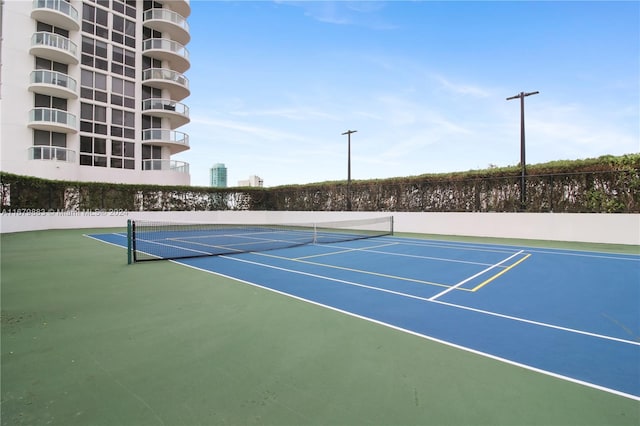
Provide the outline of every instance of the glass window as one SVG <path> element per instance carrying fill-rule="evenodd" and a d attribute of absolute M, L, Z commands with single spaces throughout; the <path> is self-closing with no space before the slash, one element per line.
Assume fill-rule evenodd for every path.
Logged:
<path fill-rule="evenodd" d="M 93 105 L 85 103 L 81 103 L 81 119 L 89 120 L 93 120 Z"/>
<path fill-rule="evenodd" d="M 82 86 L 93 87 L 93 72 L 90 71 L 85 69 L 81 69 L 81 84 Z"/>
<path fill-rule="evenodd" d="M 66 135 L 62 133 L 52 132 L 51 135 L 51 145 L 53 146 L 62 147 L 66 147 Z"/>
<path fill-rule="evenodd" d="M 33 137 L 35 138 L 33 139 L 34 145 L 49 145 L 49 132 L 40 130 L 34 130 Z"/>
<path fill-rule="evenodd" d="M 112 109 L 112 124 L 121 126 L 123 123 L 123 111 L 119 110 Z"/>
<path fill-rule="evenodd" d="M 94 153 L 99 154 L 106 154 L 106 139 L 96 138 L 94 141 Z"/>
<path fill-rule="evenodd" d="M 125 127 L 133 128 L 135 125 L 135 116 L 133 112 L 128 111 L 124 111 L 124 123 Z"/>
<path fill-rule="evenodd" d="M 56 109 L 63 110 L 67 111 L 67 100 L 62 98 L 55 97 L 51 97 L 51 107 Z"/>
<path fill-rule="evenodd" d="M 107 157 L 99 156 L 94 156 L 94 166 L 99 167 L 107 167 Z"/>
<path fill-rule="evenodd" d="M 100 122 L 106 123 L 106 107 L 102 106 L 96 105 L 94 109 L 94 117 L 95 121 Z"/>
<path fill-rule="evenodd" d="M 50 107 L 50 97 L 46 95 L 39 94 L 35 94 L 34 105 L 36 107 Z"/>
<path fill-rule="evenodd" d="M 108 12 L 105 10 L 97 7 L 96 12 L 96 23 L 104 27 L 108 26 Z"/>
<path fill-rule="evenodd" d="M 89 153 L 93 152 L 92 145 L 92 138 L 85 136 L 81 136 L 80 141 L 80 151 L 83 152 L 89 152 Z"/>
<path fill-rule="evenodd" d="M 51 69 L 51 61 L 42 58 L 36 57 L 35 59 L 36 65 L 36 69 L 43 69 L 47 70 Z"/>
<path fill-rule="evenodd" d="M 95 88 L 105 90 L 107 89 L 107 76 L 104 74 L 99 73 L 95 73 Z"/>
<path fill-rule="evenodd" d="M 95 51 L 95 55 L 103 58 L 107 58 L 107 45 L 104 41 L 96 40 L 95 43 L 96 47 Z"/>

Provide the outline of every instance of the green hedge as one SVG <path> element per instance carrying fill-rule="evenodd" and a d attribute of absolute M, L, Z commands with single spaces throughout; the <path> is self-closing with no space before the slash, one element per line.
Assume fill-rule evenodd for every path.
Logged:
<path fill-rule="evenodd" d="M 613 212 L 640 213 L 640 153 L 573 161 L 559 161 L 527 166 L 526 191 L 527 201 L 524 207 L 520 201 L 520 168 L 512 167 L 443 174 L 433 174 L 377 180 L 352 181 L 350 192 L 346 181 L 331 182 L 303 185 L 291 185 L 268 188 L 225 188 L 137 185 L 79 182 L 55 181 L 0 172 L 2 204 L 3 211 L 37 210 L 56 211 L 94 210 L 165 211 L 254 210 L 344 211 L 350 194 L 353 211 L 414 211 L 437 212 L 463 211 L 536 212 Z"/>

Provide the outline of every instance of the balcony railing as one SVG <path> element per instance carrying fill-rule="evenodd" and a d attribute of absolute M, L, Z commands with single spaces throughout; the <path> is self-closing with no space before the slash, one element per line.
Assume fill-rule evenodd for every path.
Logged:
<path fill-rule="evenodd" d="M 186 71 L 190 66 L 189 57 L 189 53 L 185 46 L 173 40 L 161 38 L 152 38 L 143 41 L 143 53 L 149 56 L 162 60 L 169 60 L 172 64 L 171 68 L 182 72 Z"/>
<path fill-rule="evenodd" d="M 45 94 L 49 94 L 55 96 L 67 98 L 70 96 L 76 98 L 77 84 L 76 80 L 65 74 L 60 72 L 48 70 L 33 70 L 30 75 L 30 81 L 31 85 L 43 85 L 54 86 L 44 90 Z"/>
<path fill-rule="evenodd" d="M 152 170 L 169 171 L 189 174 L 189 163 L 181 161 L 172 160 L 152 159 L 142 160 L 142 166 L 143 170 Z"/>
<path fill-rule="evenodd" d="M 187 31 L 189 30 L 189 26 L 186 19 L 181 15 L 173 11 L 166 9 L 151 9 L 144 12 L 143 17 L 143 21 L 154 20 L 161 20 L 170 22 L 182 28 Z"/>
<path fill-rule="evenodd" d="M 71 30 L 76 30 L 80 28 L 79 23 L 79 13 L 68 1 L 62 0 L 33 0 L 32 5 L 33 5 L 32 16 L 38 20 L 45 22 Z"/>
<path fill-rule="evenodd" d="M 145 25 L 156 30 L 167 33 L 174 40 L 184 45 L 189 42 L 190 38 L 189 31 L 189 26 L 186 19 L 177 12 L 164 8 L 162 9 L 150 9 L 144 12 L 143 17 Z"/>
<path fill-rule="evenodd" d="M 150 115 L 167 118 L 170 122 L 172 130 L 188 123 L 189 121 L 189 108 L 184 104 L 167 99 L 161 99 L 151 98 L 143 101 L 142 106 L 142 112 Z"/>
<path fill-rule="evenodd" d="M 160 68 L 151 68 L 143 71 L 143 80 L 157 79 L 169 81 L 178 84 L 187 88 L 189 87 L 189 82 L 187 78 L 182 74 L 176 71 L 168 69 Z"/>
<path fill-rule="evenodd" d="M 143 101 L 143 111 L 150 110 L 162 110 L 171 112 L 187 116 L 189 115 L 189 110 L 188 106 L 182 103 L 166 99 L 151 98 Z"/>
<path fill-rule="evenodd" d="M 28 148 L 28 156 L 29 160 L 47 160 L 68 162 L 72 163 L 75 162 L 76 153 L 72 150 L 66 148 L 50 146 L 33 146 Z"/>
<path fill-rule="evenodd" d="M 175 11 L 185 18 L 191 14 L 190 0 L 174 0 L 172 1 L 163 2 L 163 6 Z"/>
<path fill-rule="evenodd" d="M 31 109 L 29 119 L 31 123 L 56 123 L 71 128 L 76 129 L 76 116 L 65 111 L 52 108 L 45 108 L 42 107 L 38 108 Z"/>
<path fill-rule="evenodd" d="M 175 131 L 164 129 L 147 129 L 143 131 L 142 138 L 143 142 L 148 142 L 152 141 L 157 142 L 161 142 L 182 145 L 188 148 L 189 144 L 189 136 L 183 132 Z"/>
<path fill-rule="evenodd" d="M 33 34 L 31 42 L 31 48 L 52 48 L 62 52 L 67 55 L 73 58 L 75 64 L 78 62 L 77 55 L 78 50 L 77 45 L 67 38 L 58 34 L 47 32 L 37 32 Z M 55 56 L 47 56 L 47 59 L 49 59 L 61 61 L 57 55 Z"/>

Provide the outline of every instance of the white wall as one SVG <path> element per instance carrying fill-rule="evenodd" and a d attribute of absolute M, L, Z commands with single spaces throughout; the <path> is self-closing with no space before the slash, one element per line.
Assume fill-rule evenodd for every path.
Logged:
<path fill-rule="evenodd" d="M 53 229 L 126 227 L 127 219 L 133 219 L 219 223 L 309 223 L 394 215 L 394 231 L 449 235 L 511 238 L 640 245 L 640 214 L 520 213 L 456 213 L 372 212 L 302 212 L 280 211 L 220 211 L 198 212 L 129 212 L 107 211 L 55 212 L 42 211 L 14 213 L 5 211 L 0 218 L 0 233 Z"/>

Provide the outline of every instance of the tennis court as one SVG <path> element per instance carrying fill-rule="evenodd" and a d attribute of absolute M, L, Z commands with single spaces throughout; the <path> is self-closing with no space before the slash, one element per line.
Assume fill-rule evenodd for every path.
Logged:
<path fill-rule="evenodd" d="M 333 235 L 329 229 L 336 224 L 307 227 L 272 228 L 253 226 L 206 229 L 163 229 L 161 225 L 141 234 L 138 245 L 153 258 L 174 255 L 181 264 L 202 271 L 222 275 L 320 305 L 328 308 L 540 372 L 631 398 L 640 399 L 640 256 L 632 255 L 427 240 L 394 237 L 388 220 L 384 218 L 374 223 L 372 234 L 345 232 L 348 227 L 362 228 L 359 222 L 349 221 Z M 112 243 L 123 244 L 126 234 L 92 236 Z M 210 253 L 223 254 L 219 256 L 202 256 Z"/>
<path fill-rule="evenodd" d="M 604 245 L 586 250 L 551 248 L 511 241 L 472 242 L 398 235 L 324 243 L 307 243 L 288 248 L 126 265 L 127 230 L 94 230 L 42 231 L 2 235 L 2 424 L 10 424 L 378 424 L 536 424 L 540 425 L 637 424 L 640 420 L 639 324 L 640 256 L 635 248 L 625 251 Z"/>

